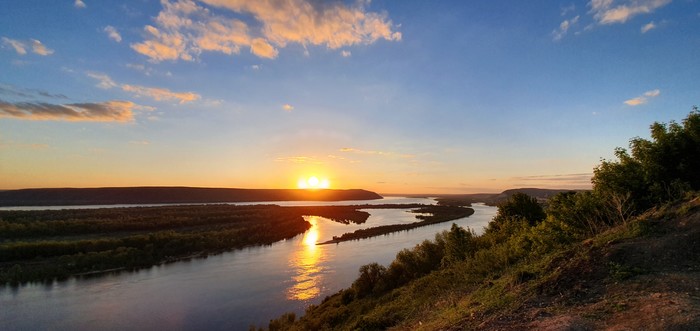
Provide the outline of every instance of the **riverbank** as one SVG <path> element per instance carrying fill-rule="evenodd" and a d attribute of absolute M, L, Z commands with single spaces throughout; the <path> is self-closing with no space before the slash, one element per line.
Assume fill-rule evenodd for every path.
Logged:
<path fill-rule="evenodd" d="M 446 222 L 470 216 L 474 213 L 474 209 L 465 207 L 455 206 L 448 206 L 439 205 L 435 206 L 422 206 L 411 211 L 417 214 L 416 218 L 423 220 L 407 224 L 396 224 L 373 227 L 365 229 L 360 229 L 350 233 L 346 233 L 340 236 L 334 236 L 332 240 L 319 243 L 317 245 L 333 244 L 337 244 L 344 241 L 357 240 L 388 234 L 401 231 L 406 231 L 428 225 Z"/>
<path fill-rule="evenodd" d="M 413 228 L 448 220 L 459 216 L 464 217 L 465 213 L 450 216 L 449 210 L 455 207 L 440 207 L 415 204 L 387 204 L 382 205 L 328 206 L 297 206 L 283 207 L 272 205 L 233 206 L 229 205 L 206 205 L 28 211 L 0 211 L 0 284 L 14 284 L 33 281 L 48 281 L 83 275 L 93 275 L 116 270 L 133 270 L 194 257 L 202 257 L 251 246 L 268 245 L 278 241 L 294 237 L 308 230 L 311 226 L 303 217 L 310 215 L 324 217 L 342 224 L 363 224 L 370 215 L 365 209 L 414 209 L 419 212 L 429 212 L 434 214 L 421 222 L 410 223 Z M 373 230 L 362 238 L 380 235 L 388 232 Z"/>

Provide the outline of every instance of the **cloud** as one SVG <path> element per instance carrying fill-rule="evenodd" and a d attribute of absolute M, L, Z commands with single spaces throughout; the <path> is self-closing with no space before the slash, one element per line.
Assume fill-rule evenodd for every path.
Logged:
<path fill-rule="evenodd" d="M 38 40 L 34 39 L 31 40 L 32 44 L 32 49 L 34 53 L 44 56 L 50 55 L 54 53 L 54 50 L 49 49 Z"/>
<path fill-rule="evenodd" d="M 560 24 L 559 28 L 552 31 L 553 40 L 558 41 L 562 39 L 567 33 L 570 28 L 577 23 L 580 17 L 581 16 L 575 16 L 575 17 L 569 20 L 565 20 L 561 23 Z"/>
<path fill-rule="evenodd" d="M 409 158 L 413 158 L 416 156 L 411 154 L 403 154 L 391 152 L 383 151 L 368 150 L 364 150 L 353 148 L 342 148 L 339 150 L 340 152 L 367 155 L 373 155 L 387 157 Z"/>
<path fill-rule="evenodd" d="M 624 23 L 633 17 L 642 14 L 648 14 L 653 12 L 657 9 L 669 4 L 673 0 L 591 0 L 589 3 L 594 19 L 600 24 L 609 24 Z"/>
<path fill-rule="evenodd" d="M 140 140 L 142 141 L 129 141 L 130 144 L 135 145 L 150 145 L 150 141 L 144 140 Z"/>
<path fill-rule="evenodd" d="M 98 85 L 96 85 L 100 88 L 105 89 L 110 89 L 119 85 L 111 79 L 108 75 L 100 73 L 89 72 L 88 71 L 87 76 L 95 79 L 99 81 Z"/>
<path fill-rule="evenodd" d="M 29 46 L 25 42 L 5 37 L 2 38 L 3 45 L 9 46 L 14 49 L 17 54 L 22 55 L 27 54 L 27 49 Z M 29 42 L 33 53 L 44 56 L 51 55 L 55 51 L 48 48 L 38 40 L 32 38 Z"/>
<path fill-rule="evenodd" d="M 120 34 L 118 32 L 113 26 L 109 25 L 105 27 L 103 31 L 107 34 L 109 38 L 117 42 L 121 42 L 122 38 Z"/>
<path fill-rule="evenodd" d="M 574 3 L 573 3 L 568 6 L 564 7 L 561 7 L 561 16 L 565 16 L 571 12 L 574 12 L 576 9 L 576 7 Z"/>
<path fill-rule="evenodd" d="M 349 57 L 353 54 L 349 51 L 343 50 L 342 52 L 341 50 L 341 55 L 344 57 Z"/>
<path fill-rule="evenodd" d="M 291 156 L 289 157 L 279 157 L 274 160 L 277 162 L 282 162 L 298 164 L 323 164 L 323 162 L 319 160 L 314 157 L 302 156 Z"/>
<path fill-rule="evenodd" d="M 659 96 L 660 94 L 660 90 L 658 89 L 654 89 L 656 90 L 651 90 L 646 92 L 642 95 L 628 100 L 624 101 L 624 103 L 630 106 L 636 106 L 641 105 L 647 103 L 649 98 L 653 98 Z"/>
<path fill-rule="evenodd" d="M 282 107 L 282 109 L 288 112 L 290 112 L 295 108 L 292 105 L 288 104 L 284 104 Z"/>
<path fill-rule="evenodd" d="M 63 99 L 67 99 L 67 96 L 60 94 L 53 94 L 43 90 L 33 89 L 20 88 L 16 87 L 10 85 L 0 84 L 0 94 L 8 95 L 17 97 L 26 98 L 44 98 Z"/>
<path fill-rule="evenodd" d="M 144 41 L 130 45 L 135 51 L 148 57 L 152 62 L 184 60 L 189 61 L 195 60 L 204 52 L 219 52 L 229 55 L 240 53 L 241 48 L 249 48 L 251 53 L 259 57 L 271 59 L 278 57 L 279 49 L 291 43 L 301 44 L 305 49 L 307 45 L 324 46 L 331 49 L 363 44 L 370 44 L 382 39 L 390 41 L 401 41 L 401 34 L 384 13 L 367 12 L 364 1 L 359 1 L 355 6 L 349 6 L 339 2 L 330 3 L 311 0 L 269 1 L 225 0 L 200 0 L 208 5 L 219 8 L 226 16 L 216 14 L 191 0 L 160 0 L 163 8 L 154 21 L 154 25 L 144 26 Z"/>
<path fill-rule="evenodd" d="M 120 87 L 123 91 L 131 93 L 136 96 L 145 97 L 149 97 L 157 101 L 161 101 L 176 100 L 181 104 L 198 100 L 201 96 L 193 92 L 174 92 L 164 88 L 158 88 L 141 86 L 137 85 L 121 84 L 117 83 L 111 79 L 108 75 L 100 73 L 88 72 L 86 75 L 99 81 L 97 87 L 104 89 L 110 89 L 116 87 Z"/>
<path fill-rule="evenodd" d="M 254 38 L 250 46 L 251 48 L 251 53 L 263 58 L 267 58 L 272 59 L 277 57 L 278 51 L 263 38 Z"/>
<path fill-rule="evenodd" d="M 4 45 L 7 45 L 13 48 L 17 54 L 21 55 L 25 55 L 27 53 L 25 44 L 17 40 L 11 39 L 6 37 L 2 37 L 2 41 Z"/>
<path fill-rule="evenodd" d="M 37 102 L 19 102 L 13 103 L 0 100 L 0 118 L 11 118 L 29 120 L 78 121 L 107 122 L 129 122 L 133 121 L 133 110 L 141 108 L 137 104 L 127 101 L 111 101 L 99 103 L 88 103 L 56 104 Z"/>
<path fill-rule="evenodd" d="M 641 33 L 645 33 L 651 30 L 656 28 L 657 26 L 653 21 L 641 27 Z"/>
<path fill-rule="evenodd" d="M 545 175 L 527 176 L 515 177 L 508 179 L 516 186 L 540 187 L 563 188 L 590 188 L 591 184 L 592 173 L 581 173 L 577 174 L 565 174 Z"/>
<path fill-rule="evenodd" d="M 79 9 L 86 8 L 86 4 L 81 0 L 75 0 L 74 5 L 74 7 L 79 8 Z"/>
<path fill-rule="evenodd" d="M 121 87 L 123 91 L 129 92 L 137 96 L 142 96 L 149 97 L 157 101 L 175 100 L 182 104 L 200 99 L 200 95 L 192 92 L 173 92 L 167 89 L 163 88 L 156 88 L 133 85 L 123 84 Z"/>

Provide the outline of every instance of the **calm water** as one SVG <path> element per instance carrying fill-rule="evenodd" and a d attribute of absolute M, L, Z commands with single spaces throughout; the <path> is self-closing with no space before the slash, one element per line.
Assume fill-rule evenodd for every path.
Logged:
<path fill-rule="evenodd" d="M 448 229 L 453 222 L 480 232 L 495 214 L 496 208 L 478 204 L 474 206 L 475 214 L 467 218 L 374 238 L 331 245 L 314 245 L 343 233 L 366 227 L 416 221 L 414 215 L 403 210 L 366 210 L 372 214 L 364 225 L 344 225 L 319 217 L 310 216 L 306 219 L 314 225 L 303 235 L 268 246 L 251 248 L 200 259 L 173 263 L 133 272 L 125 272 L 94 278 L 76 279 L 48 284 L 30 284 L 16 288 L 0 287 L 0 329 L 7 330 L 25 329 L 80 330 L 149 330 L 158 329 L 181 330 L 247 330 L 249 325 L 266 325 L 269 320 L 287 312 L 294 312 L 300 315 L 309 304 L 318 304 L 323 298 L 349 286 L 356 277 L 360 266 L 374 261 L 386 265 L 391 262 L 399 250 L 412 247 L 424 240 L 434 238 L 435 233 Z M 417 199 L 396 199 L 395 203 L 407 203 Z"/>

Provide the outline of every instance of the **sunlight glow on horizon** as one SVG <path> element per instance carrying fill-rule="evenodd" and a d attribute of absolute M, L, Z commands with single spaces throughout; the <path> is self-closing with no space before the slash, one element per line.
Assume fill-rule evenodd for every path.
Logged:
<path fill-rule="evenodd" d="M 297 187 L 300 189 L 325 189 L 330 188 L 330 183 L 328 179 L 320 179 L 315 176 L 310 176 L 308 179 L 302 178 L 298 180 Z"/>

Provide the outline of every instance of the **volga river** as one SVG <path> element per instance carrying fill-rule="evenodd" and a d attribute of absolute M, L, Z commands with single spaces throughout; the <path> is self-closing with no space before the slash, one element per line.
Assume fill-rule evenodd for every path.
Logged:
<path fill-rule="evenodd" d="M 415 222 L 415 215 L 404 210 L 376 209 L 367 210 L 371 215 L 365 224 L 344 225 L 321 217 L 306 216 L 312 227 L 302 235 L 267 246 L 249 248 L 213 256 L 168 264 L 132 272 L 123 272 L 91 278 L 83 278 L 45 284 L 30 284 L 17 287 L 0 287 L 0 329 L 5 330 L 247 330 L 250 325 L 267 326 L 268 321 L 286 312 L 293 312 L 300 316 L 308 305 L 320 303 L 323 298 L 349 286 L 357 276 L 359 266 L 373 262 L 388 265 L 399 250 L 412 247 L 426 239 L 433 239 L 436 233 L 449 229 L 452 223 L 471 228 L 480 233 L 496 213 L 497 208 L 475 203 L 473 215 L 459 220 L 362 240 L 330 245 L 315 244 L 356 229 L 388 224 Z M 387 198 L 369 202 L 317 203 L 323 204 L 435 203 L 433 199 Z M 316 203 L 300 202 L 283 202 L 275 204 L 290 205 L 310 205 Z"/>

